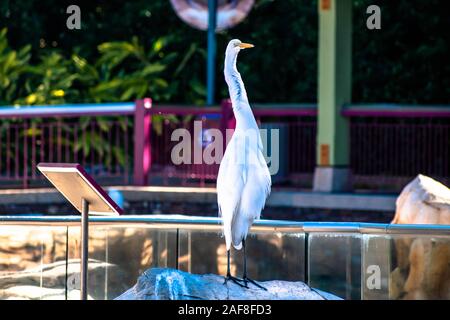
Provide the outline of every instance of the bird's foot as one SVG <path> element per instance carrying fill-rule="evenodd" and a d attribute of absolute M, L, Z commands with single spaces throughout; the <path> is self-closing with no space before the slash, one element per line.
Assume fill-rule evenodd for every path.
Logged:
<path fill-rule="evenodd" d="M 264 287 L 259 284 L 255 281 L 247 277 L 245 277 L 241 280 L 243 280 L 246 288 L 250 288 L 248 287 L 248 283 L 251 283 L 257 287 L 263 290 L 268 291 L 267 288 Z"/>
<path fill-rule="evenodd" d="M 228 281 L 231 281 L 238 285 L 242 287 L 247 287 L 240 282 L 242 282 L 245 280 L 241 279 L 240 279 L 236 277 L 232 276 L 229 273 L 225 278 L 224 285 L 227 284 Z"/>

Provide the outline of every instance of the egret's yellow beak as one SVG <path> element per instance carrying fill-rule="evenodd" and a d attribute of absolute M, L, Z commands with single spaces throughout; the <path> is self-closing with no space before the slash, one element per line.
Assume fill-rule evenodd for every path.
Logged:
<path fill-rule="evenodd" d="M 241 49 L 252 48 L 255 46 L 253 44 L 247 43 L 241 43 L 238 45 Z"/>

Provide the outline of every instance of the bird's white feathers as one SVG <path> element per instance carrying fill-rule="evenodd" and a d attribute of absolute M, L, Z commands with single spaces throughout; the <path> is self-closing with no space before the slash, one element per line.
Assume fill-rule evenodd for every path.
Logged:
<path fill-rule="evenodd" d="M 239 51 L 232 46 L 232 42 L 237 40 L 232 40 L 228 46 L 225 61 L 225 78 L 229 87 L 230 96 L 232 101 L 234 114 L 236 119 L 236 129 L 228 145 L 220 165 L 217 181 L 217 187 L 219 214 L 222 218 L 223 227 L 227 250 L 233 245 L 237 249 L 242 248 L 242 242 L 246 237 L 254 220 L 259 219 L 266 200 L 270 192 L 271 182 L 270 174 L 262 152 L 263 147 L 257 124 L 250 107 L 243 82 L 236 68 L 236 58 Z"/>

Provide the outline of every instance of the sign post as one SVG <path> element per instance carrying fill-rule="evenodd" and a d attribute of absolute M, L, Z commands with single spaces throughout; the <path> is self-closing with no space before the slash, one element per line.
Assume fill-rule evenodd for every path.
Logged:
<path fill-rule="evenodd" d="M 87 300 L 88 294 L 87 286 L 88 274 L 89 222 L 89 215 L 121 215 L 123 211 L 78 163 L 40 163 L 37 167 L 42 173 L 53 185 L 81 214 L 81 239 L 80 284 L 80 296 L 81 300 Z"/>
<path fill-rule="evenodd" d="M 81 254 L 81 280 L 80 284 L 81 300 L 87 300 L 87 286 L 88 264 L 88 252 L 89 230 L 89 202 L 83 198 L 82 201 L 82 206 L 81 225 L 82 229 L 81 234 L 82 239 L 81 242 L 82 247 Z"/>

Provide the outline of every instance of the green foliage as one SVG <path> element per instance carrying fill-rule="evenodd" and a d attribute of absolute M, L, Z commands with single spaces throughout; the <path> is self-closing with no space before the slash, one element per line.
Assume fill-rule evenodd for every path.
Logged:
<path fill-rule="evenodd" d="M 6 27 L 11 45 L 4 48 L 6 37 L 0 43 L 0 62 L 14 61 L 15 67 L 0 71 L 1 80 L 0 104 L 24 103 L 29 95 L 36 94 L 36 100 L 48 103 L 133 100 L 144 95 L 152 96 L 156 101 L 198 104 L 204 103 L 205 97 L 206 33 L 189 27 L 178 18 L 167 0 L 140 0 L 76 1 L 82 12 L 82 29 L 69 31 L 66 27 L 66 7 L 73 3 L 68 0 L 22 1 L 0 0 L 0 29 Z M 366 7 L 374 2 L 368 0 L 353 0 L 353 102 L 450 103 L 450 85 L 449 42 L 450 18 L 438 0 L 423 1 L 419 0 L 377 1 L 382 13 L 382 29 L 371 31 L 366 28 Z M 222 76 L 223 52 L 229 39 L 238 38 L 256 44 L 255 49 L 249 50 L 239 58 L 239 67 L 252 102 L 312 102 L 316 100 L 317 82 L 318 0 L 256 0 L 255 5 L 247 18 L 235 28 L 218 33 L 217 78 L 217 101 L 229 95 Z M 43 72 L 30 74 L 27 65 L 38 67 L 52 64 L 58 53 L 61 57 L 61 65 L 56 67 L 62 78 L 77 75 L 61 85 L 73 82 L 69 89 L 60 88 L 56 74 L 47 75 Z M 68 90 L 63 97 L 52 97 L 52 90 Z"/>
<path fill-rule="evenodd" d="M 159 53 L 163 53 L 164 39 L 158 39 L 153 45 L 151 49 L 146 52 L 143 46 L 140 45 L 137 37 L 133 37 L 132 42 L 109 42 L 101 44 L 98 48 L 101 56 L 96 65 L 101 71 L 101 81 L 93 87 L 89 89 L 89 94 L 92 99 L 97 102 L 109 100 L 112 101 L 127 101 L 131 99 L 139 99 L 150 95 L 158 100 L 164 100 L 166 94 L 165 90 L 168 89 L 168 83 L 161 75 L 162 73 L 173 60 L 175 54 L 171 54 L 158 56 Z"/>
<path fill-rule="evenodd" d="M 47 55 L 41 57 L 39 64 L 29 67 L 24 71 L 26 78 L 24 85 L 27 94 L 26 97 L 19 97 L 13 104 L 26 105 L 59 104 L 64 103 L 69 96 L 77 96 L 77 92 L 72 89 L 73 81 L 77 78 L 77 74 L 72 73 L 70 61 L 64 59 L 62 55 L 56 52 L 52 52 Z"/>
<path fill-rule="evenodd" d="M 7 30 L 3 28 L 0 32 L 0 104 L 7 104 L 16 99 L 16 97 L 21 95 L 23 91 L 21 87 L 22 81 L 21 77 L 28 68 L 28 63 L 30 59 L 30 52 L 31 46 L 29 45 L 24 47 L 18 51 L 12 50 L 9 46 L 6 36 Z"/>
<path fill-rule="evenodd" d="M 166 69 L 174 64 L 178 54 L 173 52 L 166 53 L 165 49 L 170 41 L 168 37 L 158 38 L 148 50 L 141 45 L 137 37 L 133 37 L 131 41 L 109 42 L 102 43 L 98 47 L 99 57 L 97 61 L 91 64 L 83 56 L 73 53 L 69 59 L 55 50 L 42 53 L 36 64 L 30 64 L 30 46 L 26 46 L 17 52 L 9 48 L 6 36 L 6 28 L 0 34 L 0 84 L 2 88 L 2 104 L 29 105 L 58 104 L 69 102 L 106 102 L 129 101 L 149 96 L 158 101 L 169 101 L 173 93 L 177 91 L 178 87 L 177 79 L 183 71 L 190 59 L 197 50 L 196 46 L 192 46 L 182 58 L 180 63 L 169 73 L 174 81 L 168 82 Z M 191 95 L 196 100 L 196 94 L 200 101 L 204 91 L 201 86 L 194 82 L 192 86 L 198 86 Z"/>

